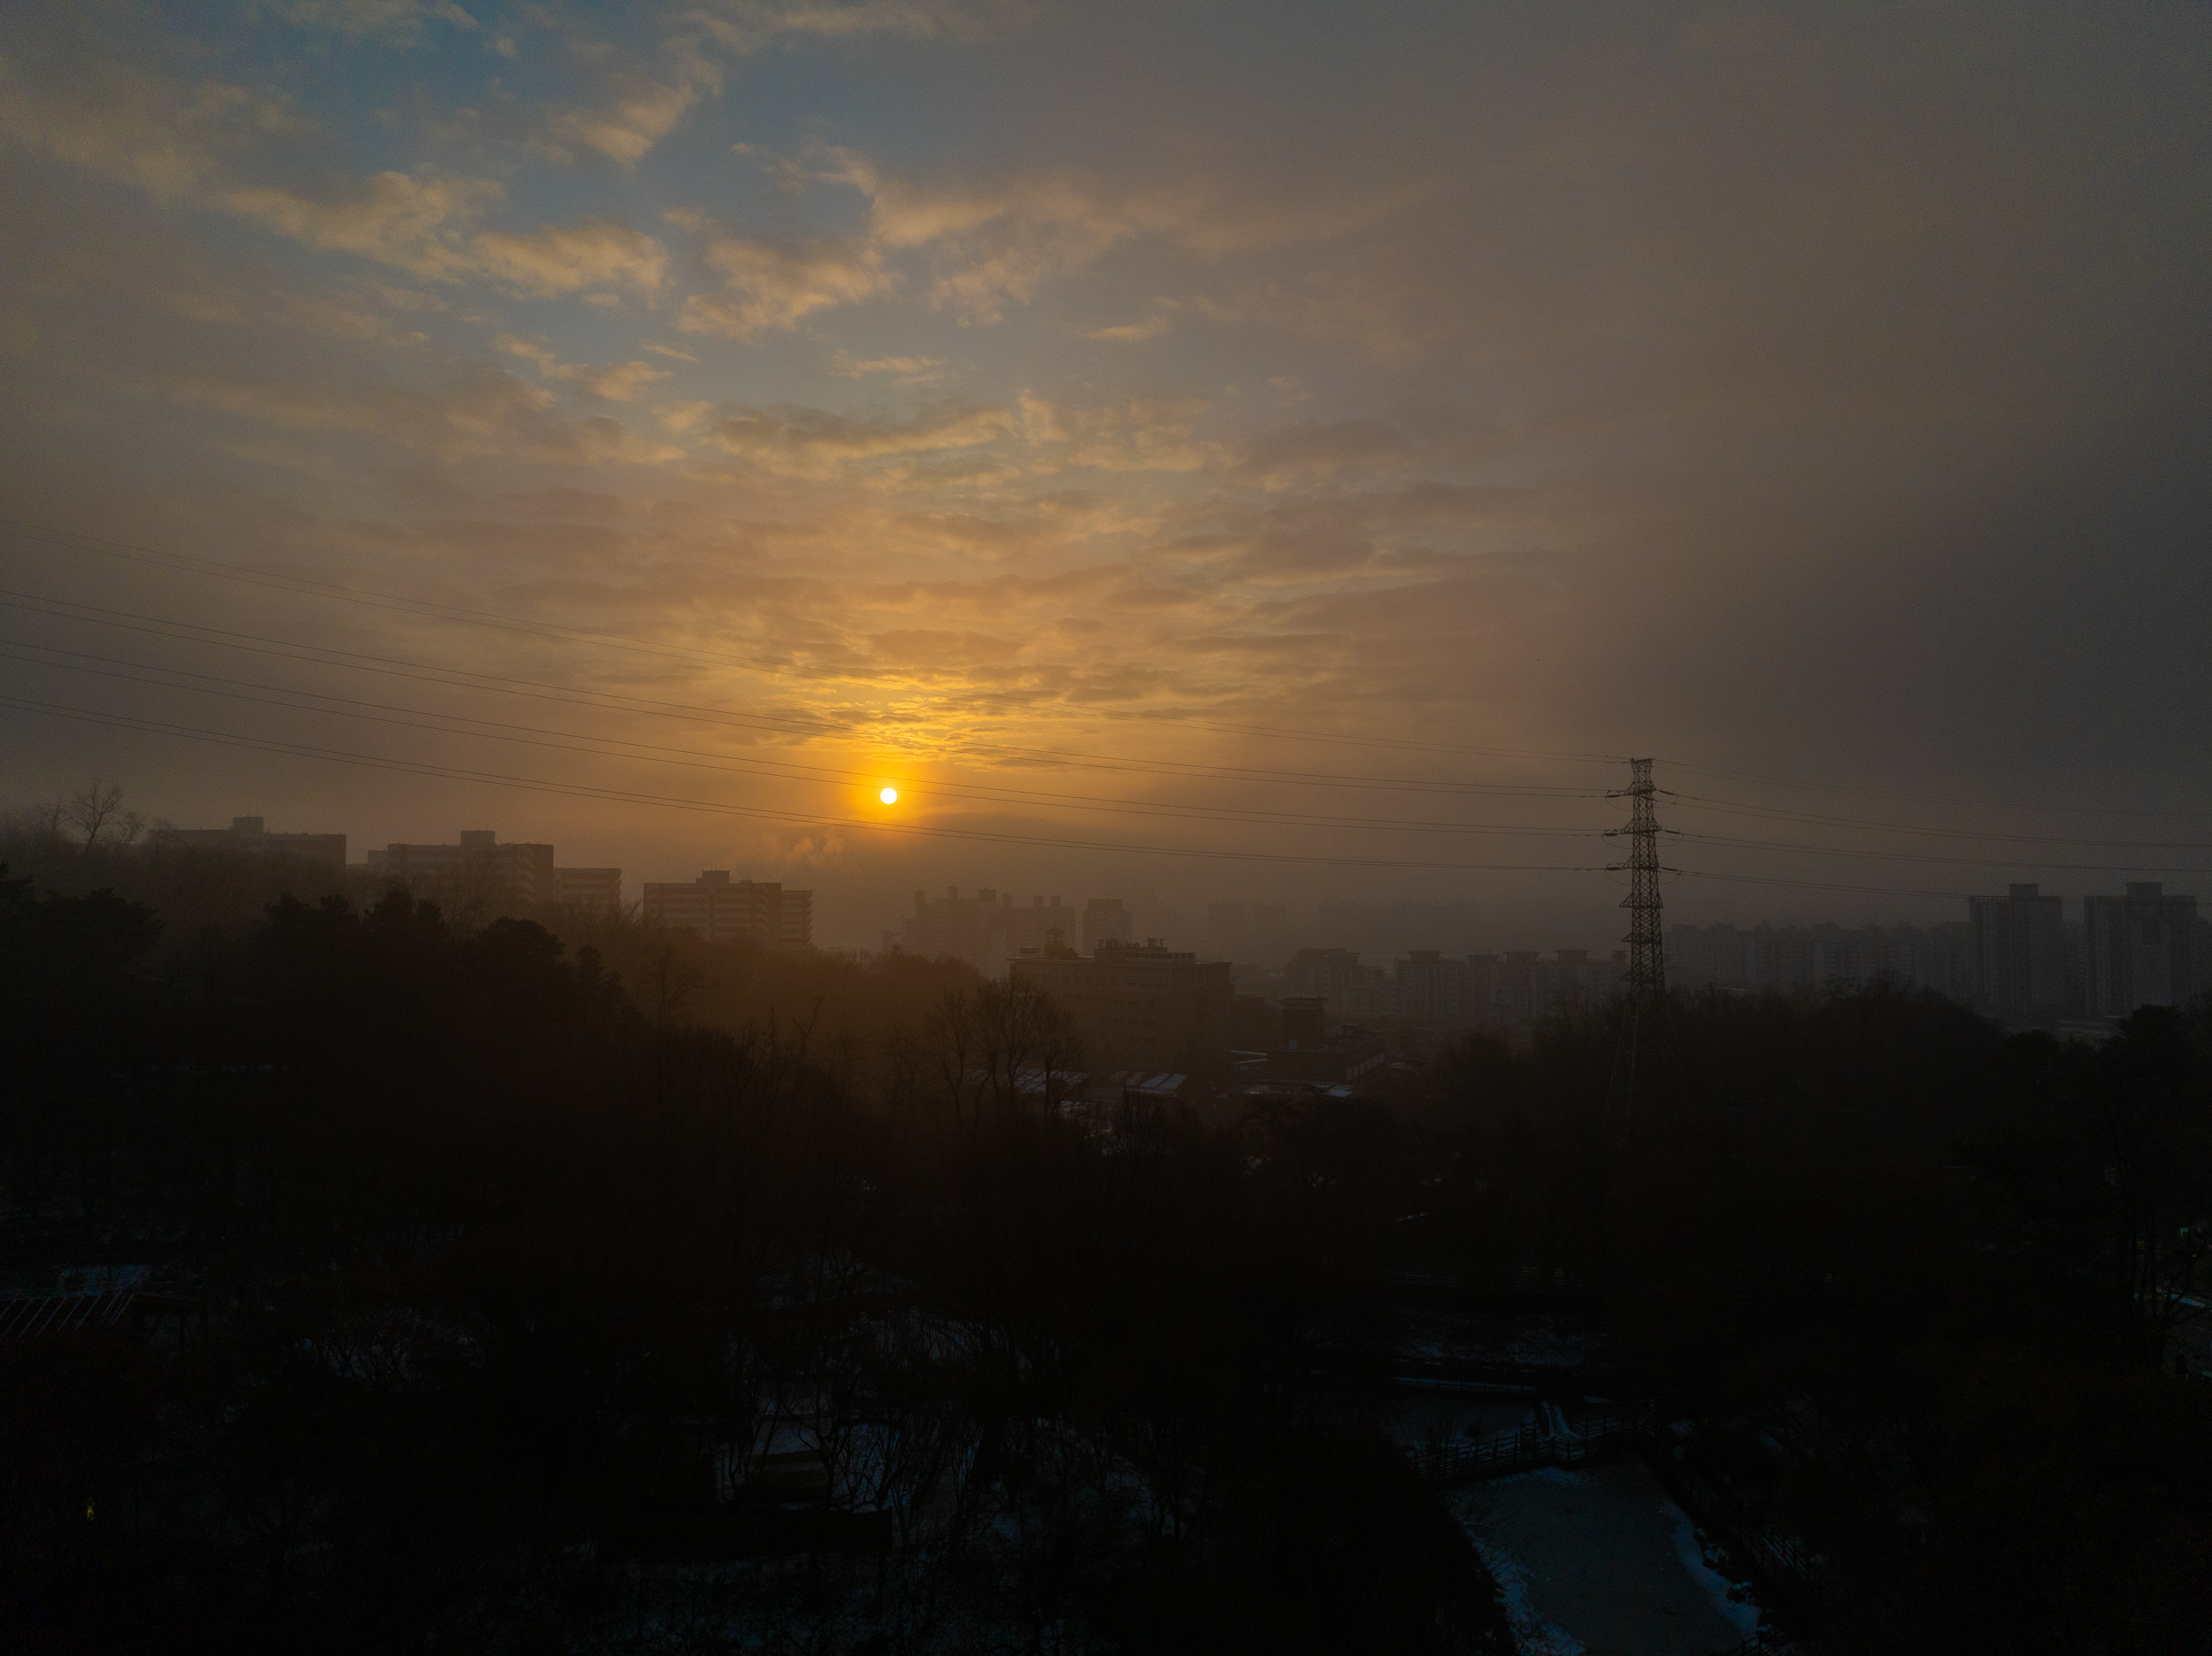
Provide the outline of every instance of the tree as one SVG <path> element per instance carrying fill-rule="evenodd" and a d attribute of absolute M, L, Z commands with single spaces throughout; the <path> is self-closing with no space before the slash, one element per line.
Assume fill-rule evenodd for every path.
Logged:
<path fill-rule="evenodd" d="M 2175 1329 L 2200 1315 L 2198 1289 L 2212 1223 L 2212 1133 L 2207 1133 L 2206 1083 L 2189 1018 L 2173 1008 L 2147 1005 L 2127 1018 L 2119 1035 L 2101 1051 L 2091 1100 L 2107 1159 L 2105 1177 L 2111 1212 L 2112 1267 L 2134 1330 L 2139 1361 L 2160 1365 Z"/>
<path fill-rule="evenodd" d="M 1033 1090 L 1048 1108 L 1056 1105 L 1071 1082 L 1072 1068 L 1081 1062 L 1081 1046 L 1071 1013 L 1064 1004 L 1024 983 L 988 981 L 948 993 L 925 1019 L 925 1038 L 956 1119 L 964 1118 L 987 1101 L 1005 1108 Z"/>
<path fill-rule="evenodd" d="M 85 848 L 88 852 L 105 836 L 126 846 L 134 841 L 144 829 L 146 820 L 141 812 L 122 809 L 123 792 L 119 785 L 104 784 L 96 777 L 88 787 L 72 794 L 61 815 L 85 835 Z"/>

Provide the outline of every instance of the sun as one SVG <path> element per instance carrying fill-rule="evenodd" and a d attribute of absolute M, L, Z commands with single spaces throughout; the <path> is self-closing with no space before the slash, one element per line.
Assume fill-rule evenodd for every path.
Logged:
<path fill-rule="evenodd" d="M 899 797 L 898 790 L 892 786 L 885 786 L 880 790 L 879 797 L 881 802 L 886 805 L 896 804 Z"/>

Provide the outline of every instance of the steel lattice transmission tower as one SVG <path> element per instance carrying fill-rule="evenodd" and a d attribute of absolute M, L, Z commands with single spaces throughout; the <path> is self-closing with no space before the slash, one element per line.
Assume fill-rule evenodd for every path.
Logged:
<path fill-rule="evenodd" d="M 1632 878 L 1631 892 L 1620 905 L 1631 910 L 1627 973 L 1624 987 L 1640 1007 L 1663 999 L 1665 989 L 1658 837 L 1662 832 L 1656 820 L 1651 758 L 1631 759 L 1632 782 L 1627 789 L 1609 791 L 1608 798 L 1628 798 L 1632 802 L 1631 821 L 1624 828 L 1607 831 L 1609 837 L 1627 837 L 1631 843 L 1627 862 L 1609 866 L 1609 871 L 1630 871 Z"/>
<path fill-rule="evenodd" d="M 1652 758 L 1631 758 L 1632 779 L 1627 789 L 1609 791 L 1608 798 L 1631 800 L 1631 820 L 1625 827 L 1606 831 L 1609 837 L 1626 837 L 1630 842 L 1628 861 L 1609 866 L 1609 871 L 1631 873 L 1631 891 L 1621 905 L 1630 910 L 1627 973 L 1622 986 L 1625 1012 L 1609 1092 L 1609 1109 L 1624 1124 L 1632 1113 L 1639 1070 L 1665 1033 L 1666 991 L 1660 876 L 1666 871 L 1660 861 Z"/>

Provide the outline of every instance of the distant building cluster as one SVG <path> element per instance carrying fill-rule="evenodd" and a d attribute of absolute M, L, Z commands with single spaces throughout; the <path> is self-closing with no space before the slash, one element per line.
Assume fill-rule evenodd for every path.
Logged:
<path fill-rule="evenodd" d="M 1624 951 L 1594 960 L 1586 950 L 1525 951 L 1456 955 L 1419 947 L 1396 959 L 1389 968 L 1366 962 L 1357 949 L 1326 947 L 1295 950 L 1281 975 L 1282 986 L 1292 994 L 1322 996 L 1349 1018 L 1402 1020 L 1440 1029 L 1514 1030 L 1571 1005 L 1600 1002 L 1610 995 L 1626 967 Z"/>
<path fill-rule="evenodd" d="M 1755 993 L 1856 986 L 1886 977 L 1902 985 L 1929 987 L 1964 1000 L 1973 999 L 1971 936 L 1968 924 L 1961 922 L 1926 927 L 1909 925 L 1847 927 L 1832 924 L 1739 927 L 1728 924 L 1671 926 L 1665 934 L 1668 980 L 1673 986 Z"/>
<path fill-rule="evenodd" d="M 2200 917 L 2194 896 L 2165 893 L 2162 882 L 2130 882 L 2122 893 L 2084 896 L 2078 919 L 2068 920 L 2062 898 L 2033 884 L 2013 884 L 2005 894 L 1969 898 L 1967 920 L 1928 927 L 1673 927 L 1667 939 L 1669 980 L 1681 985 L 1748 992 L 1853 986 L 1882 978 L 1939 991 L 2013 1028 L 2070 1029 L 2073 1020 L 2114 1020 L 2146 1005 L 2178 1005 L 2212 989 L 2212 923 Z"/>
<path fill-rule="evenodd" d="M 363 863 L 348 864 L 345 834 L 268 832 L 262 817 L 241 816 L 227 829 L 162 829 L 156 841 L 175 848 L 292 855 L 361 873 L 445 902 L 494 909 L 557 907 L 617 912 L 623 908 L 623 870 L 618 867 L 562 867 L 551 844 L 500 841 L 493 829 L 462 830 L 453 844 L 394 843 L 367 850 Z M 642 913 L 649 923 L 696 933 L 710 942 L 745 939 L 765 947 L 810 947 L 812 940 L 812 893 L 772 882 L 733 881 L 726 870 L 707 870 L 693 882 L 645 884 Z"/>
<path fill-rule="evenodd" d="M 966 962 L 990 977 L 1002 976 L 1011 960 L 1052 949 L 1094 951 L 1101 941 L 1128 941 L 1133 921 L 1118 899 L 1092 899 L 1080 916 L 1057 895 L 1033 895 L 1026 905 L 1017 902 L 1014 894 L 983 886 L 973 896 L 963 897 L 956 885 L 939 899 L 917 891 L 912 915 L 898 929 L 884 932 L 884 947 L 930 959 L 948 957 Z"/>
<path fill-rule="evenodd" d="M 557 905 L 619 908 L 623 871 L 617 867 L 564 868 L 556 865 L 554 846 L 539 842 L 500 842 L 493 830 L 463 830 L 456 844 L 392 844 L 367 851 L 365 870 L 377 878 L 450 901 L 502 906 Z"/>
<path fill-rule="evenodd" d="M 964 896 L 956 885 L 936 898 L 918 891 L 911 915 L 883 935 L 884 948 L 932 959 L 948 957 L 1046 988 L 1073 1008 L 1096 1063 L 1121 1071 L 1194 1072 L 1229 1064 L 1287 1080 L 1349 1082 L 1383 1061 L 1375 1025 L 1515 1032 L 1563 1009 L 1604 1002 L 1626 972 L 1623 951 L 1595 959 L 1586 950 L 1482 952 L 1472 947 L 1478 908 L 1457 901 L 1319 904 L 1317 946 L 1298 947 L 1283 903 L 1213 901 L 1204 914 L 1205 958 L 1138 935 L 1139 912 L 1156 919 L 1156 900 L 1033 894 L 1025 903 L 987 886 Z M 2148 880 L 2081 899 L 2078 917 L 2033 883 L 1968 900 L 1964 920 L 1932 925 L 1673 925 L 1666 934 L 1666 970 L 1672 986 L 1746 993 L 1848 988 L 1885 980 L 1945 993 L 2009 1026 L 2094 1035 L 2142 1005 L 2179 1005 L 2212 990 L 2212 921 L 2200 916 L 2196 899 Z M 462 830 L 454 844 L 387 844 L 349 865 L 345 834 L 269 831 L 260 816 L 238 816 L 227 828 L 158 829 L 154 842 L 165 847 L 291 856 L 357 871 L 450 902 L 497 908 L 553 906 L 618 911 L 624 902 L 622 869 L 558 866 L 551 844 L 501 841 L 491 829 Z M 796 949 L 812 945 L 813 893 L 710 869 L 690 882 L 647 882 L 641 911 L 648 923 L 718 941 Z"/>

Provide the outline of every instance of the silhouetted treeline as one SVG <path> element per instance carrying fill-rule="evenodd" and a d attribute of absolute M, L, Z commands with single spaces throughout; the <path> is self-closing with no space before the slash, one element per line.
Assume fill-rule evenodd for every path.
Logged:
<path fill-rule="evenodd" d="M 1824 1000 L 1682 999 L 1629 1112 L 1607 1111 L 1617 1031 L 1601 1014 L 1552 1024 L 1518 1047 L 1474 1036 L 1388 1096 L 1077 1116 L 1029 1091 L 1065 1019 L 954 964 L 710 949 L 601 916 L 458 924 L 408 893 L 272 893 L 252 920 L 205 918 L 199 947 L 178 950 L 158 902 L 0 881 L 0 1046 L 9 1056 L 1 1268 L 20 1286 L 72 1267 L 144 1265 L 188 1338 L 118 1327 L 0 1346 L 0 1641 L 35 1649 L 1039 1651 L 1509 1650 L 1496 1590 L 1458 1527 L 1376 1427 L 1409 1276 L 1471 1309 L 1572 1303 L 1609 1324 L 1604 1383 L 1687 1422 L 1693 1468 L 1827 1557 L 1901 1650 L 2162 1652 L 2201 1649 L 2212 1534 L 2209 1388 L 2170 1372 L 2170 1339 L 2201 1293 L 2211 1068 L 2202 1016 L 2148 1009 L 2102 1049 L 2010 1038 L 1938 998 L 1881 989 Z"/>
<path fill-rule="evenodd" d="M 1789 1534 L 1826 1554 L 1870 1606 L 1929 1650 L 2177 1651 L 2202 1649 L 2212 1622 L 2212 1380 L 2170 1372 L 2185 1323 L 2201 1360 L 2212 1199 L 2212 1011 L 2144 1008 L 2101 1048 L 2003 1033 L 1942 996 L 1883 985 L 1824 997 L 1680 996 L 1625 1123 L 1604 1110 L 1617 1045 L 1610 1020 L 1594 1016 L 1551 1023 L 1525 1048 L 1471 1036 L 1431 1070 L 1405 1112 L 1436 1134 L 1452 1174 L 1425 1205 L 1427 1257 L 1508 1277 L 1517 1268 L 1586 1285 L 1614 1330 L 1610 1357 L 1697 1426 L 1694 1457 Z"/>
<path fill-rule="evenodd" d="M 212 991 L 173 958 L 154 976 L 158 918 L 109 893 L 53 897 L 12 881 L 0 902 L 11 1050 L 28 1054 L 5 1140 L 10 1256 L 19 1277 L 60 1266 L 139 1262 L 208 1306 L 208 1333 L 175 1351 L 108 1330 L 0 1350 L 6 1630 L 40 1648 L 1021 1649 L 1504 1649 L 1495 1590 L 1464 1537 L 1310 1348 L 1360 1334 L 1359 1241 L 1334 1239 L 1295 1192 L 1249 1176 L 1241 1146 L 1180 1120 L 1128 1120 L 1110 1141 L 1022 1096 L 1006 1044 L 1036 1025 L 972 976 L 907 1027 L 879 1030 L 880 1063 L 823 1062 L 803 1022 L 736 1035 L 649 1014 L 589 947 L 573 957 L 539 924 L 503 918 L 467 935 L 410 895 L 275 901 Z M 847 964 L 879 989 L 928 967 Z M 762 1551 L 791 1555 L 772 1568 L 706 1562 Z"/>

